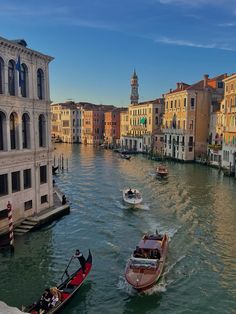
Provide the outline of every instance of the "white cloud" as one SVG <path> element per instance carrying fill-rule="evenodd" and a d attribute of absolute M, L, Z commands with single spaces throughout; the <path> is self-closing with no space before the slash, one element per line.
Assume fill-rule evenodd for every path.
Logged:
<path fill-rule="evenodd" d="M 181 46 L 191 47 L 209 49 L 218 49 L 231 51 L 235 51 L 236 49 L 230 47 L 226 44 L 219 44 L 215 43 L 207 44 L 198 43 L 185 40 L 177 39 L 173 39 L 166 37 L 162 37 L 154 39 L 154 42 L 172 45 Z"/>
<path fill-rule="evenodd" d="M 158 0 L 159 3 L 164 4 L 171 4 L 182 5 L 191 7 L 195 7 L 203 5 L 225 6 L 231 4 L 231 5 L 235 5 L 235 1 L 233 0 Z"/>

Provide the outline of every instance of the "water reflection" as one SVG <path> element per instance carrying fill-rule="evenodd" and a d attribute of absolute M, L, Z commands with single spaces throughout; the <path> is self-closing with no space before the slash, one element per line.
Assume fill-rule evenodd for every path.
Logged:
<path fill-rule="evenodd" d="M 80 248 L 85 256 L 90 247 L 94 258 L 94 266 L 88 281 L 81 289 L 79 293 L 63 312 L 67 314 L 76 313 L 145 313 L 152 314 L 156 313 L 177 314 L 182 312 L 201 314 L 231 313 L 236 306 L 235 289 L 235 271 L 236 249 L 234 241 L 236 230 L 235 203 L 236 205 L 235 182 L 218 174 L 217 170 L 193 164 L 168 163 L 169 177 L 165 182 L 157 180 L 154 174 L 158 163 L 147 159 L 145 156 L 135 156 L 129 161 L 122 159 L 116 154 L 110 151 L 81 145 L 58 144 L 55 151 L 58 155 L 63 154 L 69 161 L 69 168 L 58 174 L 55 178 L 57 184 L 65 193 L 71 202 L 71 213 L 49 227 L 18 239 L 16 245 L 16 253 L 13 258 L 2 252 L 0 256 L 0 268 L 1 274 L 0 291 L 1 299 L 11 305 L 29 304 L 40 294 L 44 287 L 58 281 L 75 249 Z M 167 232 L 170 239 L 169 251 L 163 281 L 149 294 L 141 296 L 130 290 L 123 278 L 126 262 L 144 232 L 155 232 L 156 228 L 160 232 Z M 128 186 L 134 186 L 141 191 L 144 200 L 143 207 L 132 211 L 123 204 L 121 191 Z M 17 292 L 22 290 L 22 296 Z"/>

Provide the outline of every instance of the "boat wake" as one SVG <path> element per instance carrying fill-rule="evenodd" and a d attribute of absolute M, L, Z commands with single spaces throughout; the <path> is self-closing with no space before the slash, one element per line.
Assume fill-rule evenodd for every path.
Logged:
<path fill-rule="evenodd" d="M 150 209 L 149 205 L 147 204 L 139 204 L 141 205 L 137 205 L 136 208 L 139 209 L 149 211 Z"/>
<path fill-rule="evenodd" d="M 133 295 L 137 294 L 137 291 L 128 284 L 123 276 L 120 276 L 119 279 L 117 286 L 119 290 L 121 290 L 125 292 L 131 296 L 135 296 Z"/>

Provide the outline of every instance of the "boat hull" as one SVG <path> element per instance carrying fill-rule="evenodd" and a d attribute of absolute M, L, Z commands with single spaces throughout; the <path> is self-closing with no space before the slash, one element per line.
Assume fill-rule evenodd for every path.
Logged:
<path fill-rule="evenodd" d="M 127 282 L 135 289 L 140 292 L 149 289 L 154 285 L 155 285 L 162 275 L 166 259 L 168 246 L 168 239 L 167 235 L 164 235 L 163 239 L 161 256 L 160 259 L 151 259 L 135 258 L 131 257 L 127 263 L 125 271 L 125 277 Z M 137 261 L 137 266 L 135 265 Z"/>
<path fill-rule="evenodd" d="M 134 189 L 131 189 L 133 193 L 134 196 L 136 190 L 136 193 L 137 197 L 128 197 L 128 193 L 129 189 L 125 189 L 124 191 L 123 189 L 123 199 L 126 204 L 134 206 L 142 203 L 143 200 L 141 195 L 139 191 Z"/>

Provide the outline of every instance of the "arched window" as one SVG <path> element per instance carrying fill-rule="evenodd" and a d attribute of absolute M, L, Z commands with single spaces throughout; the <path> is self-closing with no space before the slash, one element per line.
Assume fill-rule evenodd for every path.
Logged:
<path fill-rule="evenodd" d="M 39 99 L 43 99 L 44 93 L 44 74 L 42 70 L 43 69 L 38 69 L 37 74 L 37 94 Z"/>
<path fill-rule="evenodd" d="M 0 56 L 0 94 L 3 94 L 4 90 L 3 92 L 4 80 L 4 62 L 2 58 Z"/>
<path fill-rule="evenodd" d="M 21 93 L 22 97 L 27 97 L 27 87 L 28 71 L 27 66 L 25 64 L 21 64 L 21 66 L 20 79 L 19 77 L 20 81 L 19 84 L 21 88 Z"/>
<path fill-rule="evenodd" d="M 28 114 L 26 113 L 24 113 L 22 117 L 22 143 L 23 149 L 30 148 L 30 119 Z"/>
<path fill-rule="evenodd" d="M 42 113 L 39 117 L 39 147 L 45 147 L 46 145 L 46 127 L 45 118 L 43 114 Z"/>
<path fill-rule="evenodd" d="M 6 115 L 2 112 L 0 110 L 0 150 L 6 150 Z"/>
<path fill-rule="evenodd" d="M 15 96 L 15 62 L 12 60 L 10 60 L 8 64 L 8 90 L 10 95 Z"/>
<path fill-rule="evenodd" d="M 18 118 L 16 113 L 14 111 L 10 116 L 10 135 L 11 149 L 17 149 L 18 147 Z"/>

